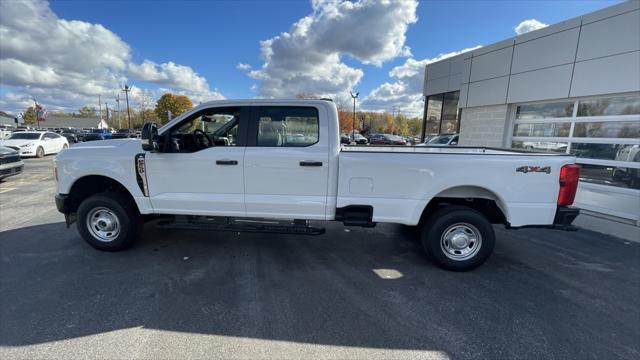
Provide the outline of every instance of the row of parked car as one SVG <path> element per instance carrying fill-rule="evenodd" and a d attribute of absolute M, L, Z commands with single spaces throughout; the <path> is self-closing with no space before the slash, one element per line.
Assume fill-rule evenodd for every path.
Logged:
<path fill-rule="evenodd" d="M 359 133 L 351 134 L 344 133 L 346 134 L 341 134 L 341 144 L 364 145 L 403 145 L 426 146 L 456 146 L 458 143 L 458 134 L 448 134 L 427 136 L 424 142 L 420 142 L 420 137 L 403 137 L 399 135 L 389 134 L 369 134 L 365 137 Z"/>
<path fill-rule="evenodd" d="M 134 138 L 139 137 L 140 133 L 130 129 L 120 129 L 114 132 L 107 129 L 49 128 L 41 128 L 33 129 L 25 127 L 17 128 L 5 128 L 0 129 L 0 180 L 10 176 L 18 175 L 23 171 L 24 165 L 22 158 L 27 157 L 34 157 L 41 158 L 46 155 L 57 154 L 61 151 L 67 148 L 72 144 L 84 141 L 90 141 L 121 138 Z"/>
<path fill-rule="evenodd" d="M 37 131 L 46 131 L 56 133 L 66 138 L 71 143 L 86 141 L 100 140 L 122 138 L 135 138 L 140 136 L 140 131 L 136 131 L 132 129 L 120 129 L 113 131 L 109 129 L 91 128 L 85 128 L 83 129 L 70 127 L 56 128 L 34 128 L 21 127 L 16 129 L 9 129 L 5 128 L 0 131 L 0 139 L 6 139 L 14 132 Z"/>

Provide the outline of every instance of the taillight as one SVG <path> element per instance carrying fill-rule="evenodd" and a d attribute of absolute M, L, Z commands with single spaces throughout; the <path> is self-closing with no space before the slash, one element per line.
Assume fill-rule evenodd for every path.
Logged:
<path fill-rule="evenodd" d="M 579 180 L 580 170 L 580 166 L 573 164 L 565 165 L 561 168 L 559 179 L 560 188 L 557 201 L 558 206 L 568 206 L 573 204 L 575 197 Z"/>

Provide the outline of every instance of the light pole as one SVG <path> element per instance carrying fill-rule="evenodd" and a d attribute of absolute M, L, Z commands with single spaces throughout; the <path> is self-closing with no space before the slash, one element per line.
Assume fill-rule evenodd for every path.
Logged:
<path fill-rule="evenodd" d="M 355 126 L 356 108 L 356 99 L 358 98 L 359 94 L 359 92 L 356 92 L 355 94 L 351 91 L 350 90 L 350 94 L 353 100 L 353 109 L 352 128 L 352 140 L 355 141 Z"/>
<path fill-rule="evenodd" d="M 125 92 L 126 101 L 127 111 L 128 129 L 131 129 L 130 114 L 128 96 L 128 92 L 131 91 L 131 87 L 125 84 L 123 90 L 121 91 Z"/>

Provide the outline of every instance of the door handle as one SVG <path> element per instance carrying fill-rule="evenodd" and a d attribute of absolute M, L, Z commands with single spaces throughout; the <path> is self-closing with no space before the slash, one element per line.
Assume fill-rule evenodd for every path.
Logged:
<path fill-rule="evenodd" d="M 216 160 L 216 165 L 238 165 L 238 161 L 234 160 Z"/>
<path fill-rule="evenodd" d="M 302 161 L 298 164 L 301 166 L 322 166 L 323 164 L 322 162 L 316 161 Z"/>

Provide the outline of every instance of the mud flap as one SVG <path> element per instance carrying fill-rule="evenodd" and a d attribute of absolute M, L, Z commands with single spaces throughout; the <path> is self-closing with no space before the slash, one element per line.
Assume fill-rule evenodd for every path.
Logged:
<path fill-rule="evenodd" d="M 74 223 L 77 221 L 77 213 L 73 213 L 71 214 L 63 214 L 65 215 L 65 219 L 66 227 L 68 228 Z"/>

